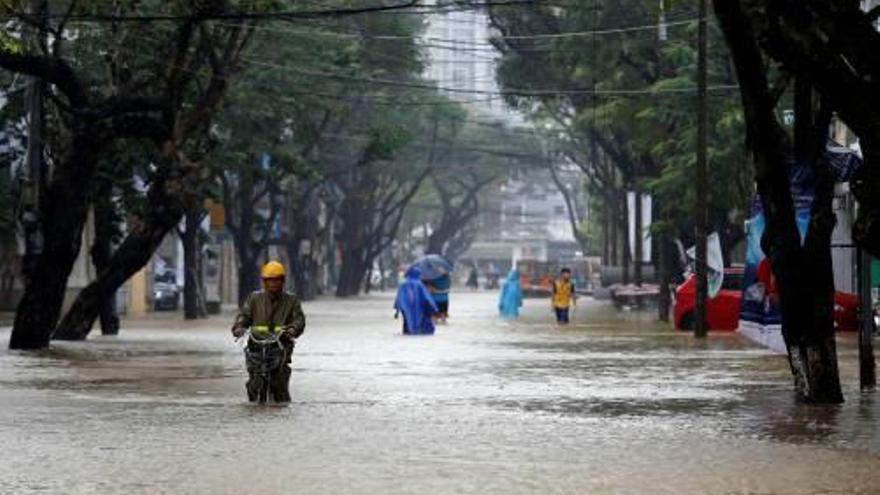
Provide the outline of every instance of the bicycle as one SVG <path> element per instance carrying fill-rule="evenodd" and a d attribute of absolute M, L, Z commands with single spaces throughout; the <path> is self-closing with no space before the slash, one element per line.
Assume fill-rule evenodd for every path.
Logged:
<path fill-rule="evenodd" d="M 258 336 L 248 329 L 247 336 L 247 344 L 244 348 L 246 366 L 252 380 L 256 380 L 256 398 L 251 396 L 252 391 L 249 386 L 249 398 L 261 404 L 267 403 L 271 392 L 272 376 L 281 370 L 285 362 L 286 350 L 281 339 L 281 334 L 270 332 Z"/>

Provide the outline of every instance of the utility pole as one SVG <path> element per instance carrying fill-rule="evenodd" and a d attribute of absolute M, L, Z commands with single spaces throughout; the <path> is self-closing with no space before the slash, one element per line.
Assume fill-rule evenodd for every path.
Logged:
<path fill-rule="evenodd" d="M 34 258 L 43 252 L 43 240 L 40 212 L 40 203 L 43 198 L 44 170 L 44 150 L 43 135 L 45 108 L 44 104 L 45 92 L 45 83 L 39 77 L 31 77 L 26 96 L 26 107 L 28 119 L 28 135 L 26 161 L 21 178 L 21 186 L 19 212 L 19 221 L 24 232 L 25 246 L 23 269 L 24 275 L 28 278 Z M 31 11 L 34 21 L 29 38 L 29 49 L 39 53 L 45 53 L 47 49 L 45 28 L 47 8 L 47 0 L 32 0 Z"/>
<path fill-rule="evenodd" d="M 707 148 L 708 142 L 707 127 L 708 113 L 707 90 L 707 0 L 699 0 L 697 85 L 698 109 L 696 169 L 696 203 L 695 207 L 696 221 L 696 301 L 694 315 L 694 327 L 695 337 L 704 338 L 707 334 L 706 302 L 707 298 L 707 247 L 706 243 L 707 233 L 708 182 L 707 177 Z"/>
<path fill-rule="evenodd" d="M 860 389 L 864 391 L 874 390 L 876 386 L 876 368 L 873 347 L 873 311 L 871 291 L 871 257 L 864 249 L 857 249 L 858 284 L 859 302 L 860 302 L 859 335 Z"/>

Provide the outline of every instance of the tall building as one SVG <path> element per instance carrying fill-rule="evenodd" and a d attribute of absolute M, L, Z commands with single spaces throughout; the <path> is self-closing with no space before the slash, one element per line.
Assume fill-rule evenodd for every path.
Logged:
<path fill-rule="evenodd" d="M 515 173 L 502 182 L 488 187 L 480 197 L 481 211 L 477 219 L 478 234 L 471 248 L 460 259 L 477 262 L 482 266 L 490 262 L 506 269 L 514 259 L 543 261 L 573 258 L 580 255 L 569 221 L 564 197 L 557 189 L 548 172 L 543 170 Z M 501 55 L 489 41 L 491 34 L 488 15 L 480 9 L 452 9 L 430 14 L 422 41 L 429 58 L 426 74 L 446 95 L 462 103 L 474 120 L 491 120 L 512 127 L 529 128 L 522 114 L 506 106 L 496 77 L 496 71 Z M 567 183 L 580 185 L 580 174 L 566 173 Z"/>
<path fill-rule="evenodd" d="M 441 91 L 450 97 L 466 105 L 467 109 L 481 117 L 504 122 L 510 125 L 521 125 L 525 122 L 522 115 L 511 110 L 504 104 L 496 78 L 496 68 L 500 55 L 489 42 L 490 34 L 488 15 L 480 9 L 447 10 L 427 15 L 427 25 L 422 41 L 428 55 L 429 62 L 426 71 L 426 77 L 436 82 Z"/>

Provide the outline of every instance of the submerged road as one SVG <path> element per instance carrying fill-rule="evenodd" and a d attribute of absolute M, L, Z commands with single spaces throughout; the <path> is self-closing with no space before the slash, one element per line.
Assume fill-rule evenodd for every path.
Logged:
<path fill-rule="evenodd" d="M 561 329 L 554 326 L 547 301 L 528 300 L 522 320 L 511 324 L 495 318 L 495 294 L 459 293 L 453 295 L 451 322 L 432 337 L 402 337 L 392 316 L 390 294 L 341 301 L 329 299 L 306 304 L 308 327 L 294 356 L 293 403 L 287 407 L 253 407 L 244 401 L 244 367 L 241 351 L 229 336 L 226 318 L 185 324 L 176 314 L 129 322 L 119 338 L 96 337 L 85 343 L 56 343 L 51 350 L 33 355 L 5 350 L 9 329 L 0 331 L 0 493 L 213 493 L 443 494 L 447 493 L 710 494 L 880 494 L 880 403 L 876 394 L 858 394 L 853 337 L 842 336 L 841 355 L 847 403 L 839 407 L 809 407 L 794 403 L 786 360 L 755 347 L 733 334 L 716 334 L 701 343 L 652 320 L 653 314 L 620 313 L 601 303 L 586 301 L 577 309 L 573 327 Z"/>

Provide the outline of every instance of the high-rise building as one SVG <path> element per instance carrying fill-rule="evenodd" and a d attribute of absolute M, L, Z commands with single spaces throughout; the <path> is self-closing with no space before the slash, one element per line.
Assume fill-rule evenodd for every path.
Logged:
<path fill-rule="evenodd" d="M 500 89 L 496 80 L 496 68 L 500 55 L 490 43 L 490 30 L 488 16 L 483 10 L 452 8 L 447 11 L 438 11 L 427 16 L 427 27 L 422 39 L 429 61 L 426 72 L 426 77 L 436 82 L 441 91 L 450 97 L 466 105 L 467 109 L 484 118 L 503 122 L 513 125 L 522 125 L 524 121 L 522 115 L 509 109 L 502 99 Z"/>
<path fill-rule="evenodd" d="M 475 241 L 463 258 L 484 264 L 492 261 L 505 268 L 516 258 L 542 261 L 574 257 L 578 250 L 568 219 L 564 198 L 556 188 L 547 171 L 543 169 L 532 171 L 520 170 L 502 182 L 486 188 L 481 198 L 481 213 L 476 220 L 479 230 Z M 509 127 L 529 128 L 522 114 L 508 107 L 502 97 L 502 91 L 496 79 L 496 71 L 501 55 L 490 42 L 491 30 L 487 12 L 477 9 L 452 8 L 427 15 L 427 27 L 422 39 L 429 61 L 425 76 L 434 81 L 444 94 L 464 105 L 474 120 L 489 120 L 499 122 Z M 579 184 L 579 175 L 567 177 L 574 184 Z"/>

